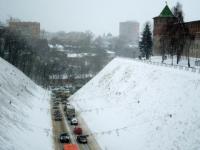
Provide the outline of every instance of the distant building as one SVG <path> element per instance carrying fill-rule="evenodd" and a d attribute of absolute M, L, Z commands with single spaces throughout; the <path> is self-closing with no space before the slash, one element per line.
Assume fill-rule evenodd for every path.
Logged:
<path fill-rule="evenodd" d="M 166 44 L 169 39 L 173 37 L 173 35 L 171 35 L 167 32 L 170 32 L 166 30 L 168 27 L 173 28 L 173 27 L 178 25 L 178 20 L 173 14 L 169 8 L 167 4 L 162 11 L 159 16 L 153 18 L 154 20 L 153 39 L 153 54 L 156 55 L 161 55 L 162 48 L 163 43 Z M 200 20 L 197 21 L 187 22 L 183 24 L 188 28 L 190 34 L 194 37 L 194 39 L 191 44 L 190 47 L 189 52 L 189 56 L 193 57 L 197 57 L 200 58 Z M 186 56 L 187 56 L 187 52 L 185 48 L 185 46 L 183 50 L 183 55 Z M 188 37 L 184 37 L 186 38 L 186 43 L 189 42 L 188 39 Z M 161 38 L 163 39 L 165 40 L 161 40 Z M 165 46 L 168 47 L 170 46 Z M 164 31 L 166 32 L 163 32 Z"/>
<path fill-rule="evenodd" d="M 25 36 L 31 38 L 40 38 L 40 23 L 36 22 L 29 22 L 13 21 L 11 20 L 9 23 L 9 27 L 11 30 L 15 30 L 20 32 Z"/>
<path fill-rule="evenodd" d="M 134 21 L 129 21 L 125 22 L 120 22 L 119 29 L 119 37 L 123 42 L 127 44 L 138 45 L 139 37 L 139 23 Z"/>

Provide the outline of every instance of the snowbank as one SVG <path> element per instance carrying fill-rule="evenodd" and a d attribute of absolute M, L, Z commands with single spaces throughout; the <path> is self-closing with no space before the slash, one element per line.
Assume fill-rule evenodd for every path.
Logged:
<path fill-rule="evenodd" d="M 3 150 L 52 150 L 52 139 L 51 122 L 49 108 L 49 93 L 38 86 L 27 77 L 20 71 L 2 59 L 0 57 L 0 145 L 0 149 Z"/>
<path fill-rule="evenodd" d="M 196 150 L 200 148 L 200 78 L 200 74 L 172 68 L 147 64 L 142 62 L 119 58 L 115 58 L 95 77 L 72 96 L 70 98 L 71 103 L 74 105 L 87 124 L 91 131 L 90 135 L 94 135 L 103 150 L 176 150 Z"/>

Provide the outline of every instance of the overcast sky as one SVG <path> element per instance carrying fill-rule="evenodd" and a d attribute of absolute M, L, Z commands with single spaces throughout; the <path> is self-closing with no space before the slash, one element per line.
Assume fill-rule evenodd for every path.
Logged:
<path fill-rule="evenodd" d="M 61 31 L 84 31 L 89 30 L 97 34 L 101 34 L 110 32 L 114 35 L 118 35 L 119 27 L 119 22 L 123 21 L 132 20 L 139 21 L 141 28 L 146 21 L 153 21 L 152 18 L 160 14 L 165 5 L 165 0 L 0 0 L 0 21 L 6 22 L 4 21 L 12 16 L 18 18 L 23 21 L 36 21 L 41 23 L 41 28 L 52 32 Z M 196 20 L 200 20 L 200 0 L 178 0 L 183 5 L 183 9 L 185 14 L 185 20 L 188 21 Z M 175 5 L 177 1 L 172 0 L 168 0 L 168 4 L 170 8 Z"/>

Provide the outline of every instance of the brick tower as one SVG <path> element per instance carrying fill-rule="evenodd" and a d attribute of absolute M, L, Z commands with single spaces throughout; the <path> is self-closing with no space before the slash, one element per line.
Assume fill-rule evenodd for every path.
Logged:
<path fill-rule="evenodd" d="M 168 34 L 167 30 L 166 30 L 169 25 L 173 25 L 172 26 L 177 22 L 177 19 L 173 14 L 169 8 L 167 4 L 166 5 L 162 11 L 159 16 L 153 18 L 154 20 L 153 38 L 153 55 L 161 55 L 161 37 L 166 39 L 168 38 Z"/>

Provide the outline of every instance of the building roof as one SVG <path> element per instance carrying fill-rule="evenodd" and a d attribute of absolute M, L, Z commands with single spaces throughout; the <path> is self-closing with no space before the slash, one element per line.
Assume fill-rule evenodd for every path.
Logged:
<path fill-rule="evenodd" d="M 169 5 L 166 5 L 160 14 L 159 17 L 174 17 L 174 16 L 169 7 L 167 6 Z"/>

